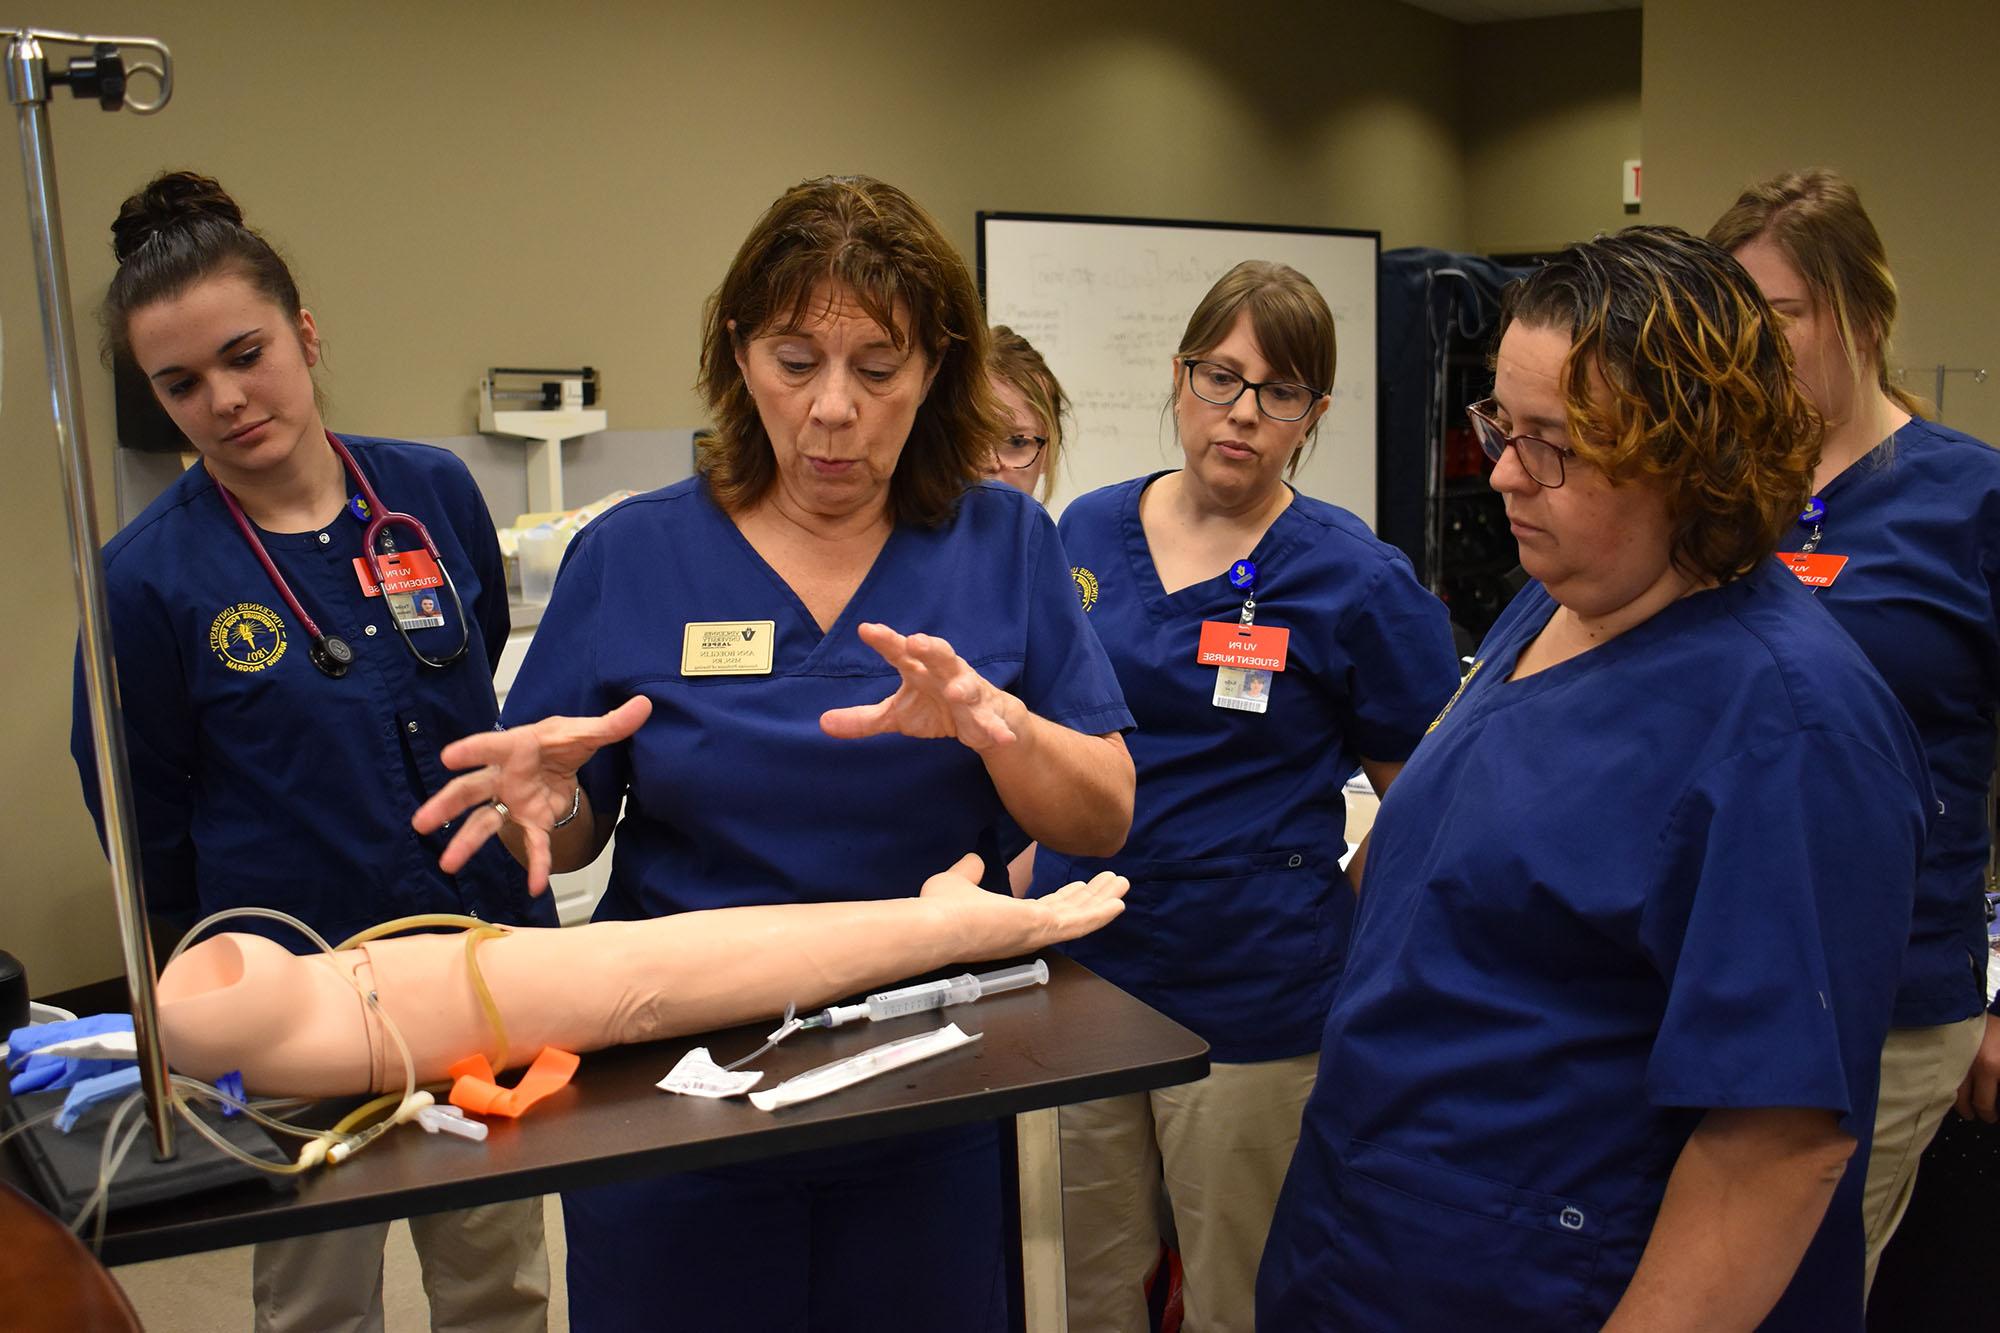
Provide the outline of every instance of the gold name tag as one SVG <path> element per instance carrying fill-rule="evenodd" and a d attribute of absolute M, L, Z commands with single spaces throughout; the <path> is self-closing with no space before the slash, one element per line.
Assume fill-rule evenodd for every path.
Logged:
<path fill-rule="evenodd" d="M 770 620 L 753 621 L 690 622 L 685 625 L 681 671 L 684 676 L 769 674 L 774 666 L 775 622 Z"/>

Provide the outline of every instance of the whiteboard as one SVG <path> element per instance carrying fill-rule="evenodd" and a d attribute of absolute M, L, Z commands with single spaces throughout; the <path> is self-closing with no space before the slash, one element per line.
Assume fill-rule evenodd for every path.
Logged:
<path fill-rule="evenodd" d="M 1378 232 L 994 212 L 978 214 L 980 280 L 990 323 L 1009 325 L 1042 352 L 1074 408 L 1051 509 L 1098 487 L 1183 463 L 1171 422 L 1172 362 L 1189 316 L 1217 278 L 1243 259 L 1285 262 L 1311 279 L 1328 302 L 1336 323 L 1337 370 L 1331 405 L 1319 428 L 1317 443 L 1293 480 L 1304 493 L 1350 509 L 1373 527 L 1376 510 Z"/>

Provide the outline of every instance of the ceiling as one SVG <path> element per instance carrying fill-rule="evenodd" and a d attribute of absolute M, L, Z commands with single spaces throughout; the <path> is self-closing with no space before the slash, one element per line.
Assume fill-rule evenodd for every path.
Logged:
<path fill-rule="evenodd" d="M 1644 0 L 1403 0 L 1415 7 L 1467 24 L 1495 22 L 1581 13 L 1641 9 Z"/>

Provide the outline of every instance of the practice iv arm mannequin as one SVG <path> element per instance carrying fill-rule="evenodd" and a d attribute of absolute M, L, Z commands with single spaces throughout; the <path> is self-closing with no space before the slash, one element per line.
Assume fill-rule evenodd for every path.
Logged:
<path fill-rule="evenodd" d="M 777 1014 L 790 1002 L 803 1009 L 948 964 L 1028 953 L 1096 930 L 1121 912 L 1126 881 L 1108 872 L 1038 900 L 1019 900 L 979 888 L 979 858 L 969 856 L 925 884 L 920 897 L 871 902 L 778 905 L 695 912 L 637 922 L 604 922 L 564 930 L 521 929 L 479 943 L 477 962 L 504 1021 L 509 1048 L 501 1052 L 468 970 L 463 934 L 427 934 L 375 942 L 336 954 L 297 956 L 259 935 L 223 934 L 196 945 L 171 964 L 159 981 L 159 1017 L 166 1053 L 173 1068 L 206 1080 L 240 1069 L 247 1089 L 260 1094 L 320 1097 L 389 1090 L 403 1084 L 402 1056 L 347 976 L 375 994 L 410 1046 L 418 1083 L 442 1080 L 450 1063 L 483 1051 L 500 1067 L 527 1064 L 545 1045 L 578 1052 L 708 1030 Z"/>

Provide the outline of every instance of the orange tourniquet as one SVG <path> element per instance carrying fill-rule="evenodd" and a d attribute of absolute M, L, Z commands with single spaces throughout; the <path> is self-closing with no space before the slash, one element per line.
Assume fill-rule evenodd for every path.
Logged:
<path fill-rule="evenodd" d="M 580 1064 L 579 1056 L 548 1045 L 540 1053 L 515 1087 L 510 1089 L 497 1086 L 495 1073 L 485 1055 L 476 1053 L 450 1066 L 448 1072 L 454 1080 L 449 1099 L 452 1104 L 468 1112 L 489 1116 L 518 1117 L 540 1101 L 567 1086 Z"/>

